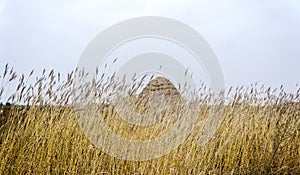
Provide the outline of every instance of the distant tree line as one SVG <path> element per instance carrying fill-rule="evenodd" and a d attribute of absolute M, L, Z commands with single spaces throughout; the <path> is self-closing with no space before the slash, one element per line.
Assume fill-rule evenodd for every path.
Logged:
<path fill-rule="evenodd" d="M 8 102 L 5 103 L 5 105 L 1 102 L 0 105 L 1 106 L 12 106 L 12 104 Z"/>

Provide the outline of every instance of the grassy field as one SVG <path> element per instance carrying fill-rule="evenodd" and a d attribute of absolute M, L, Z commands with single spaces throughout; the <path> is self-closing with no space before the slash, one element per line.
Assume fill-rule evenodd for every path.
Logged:
<path fill-rule="evenodd" d="M 300 174 L 300 91 L 291 94 L 284 92 L 283 88 L 276 89 L 253 86 L 248 88 L 243 87 L 228 89 L 225 96 L 227 100 L 222 116 L 221 124 L 214 136 L 206 145 L 200 146 L 199 141 L 203 127 L 203 119 L 208 117 L 211 107 L 202 103 L 198 103 L 199 117 L 192 132 L 188 137 L 178 148 L 161 157 L 146 161 L 139 161 L 121 160 L 104 153 L 101 149 L 94 146 L 85 136 L 76 119 L 76 113 L 68 103 L 72 89 L 72 73 L 64 80 L 52 71 L 46 74 L 45 72 L 32 83 L 26 83 L 28 78 L 22 75 L 18 76 L 7 66 L 1 76 L 2 82 L 0 94 L 1 100 L 6 100 L 4 94 L 10 82 L 17 81 L 16 92 L 8 96 L 7 101 L 13 104 L 25 104 L 8 106 L 2 105 L 0 109 L 0 174 L 142 174 Z M 127 124 L 119 120 L 112 106 L 106 105 L 100 110 L 111 129 L 125 137 L 136 135 L 135 139 L 141 139 L 154 138 L 160 133 L 150 132 L 156 128 L 140 128 L 130 129 Z M 209 95 L 200 97 L 206 100 Z M 144 129 L 148 130 L 149 135 L 145 134 Z"/>

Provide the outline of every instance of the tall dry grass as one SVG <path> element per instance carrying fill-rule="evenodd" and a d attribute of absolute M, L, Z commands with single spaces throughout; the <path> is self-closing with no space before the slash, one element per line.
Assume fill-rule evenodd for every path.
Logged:
<path fill-rule="evenodd" d="M 7 64 L 1 76 L 0 102 L 11 102 L 12 106 L 1 106 L 0 117 L 0 174 L 300 174 L 300 90 L 294 93 L 286 93 L 282 87 L 276 89 L 261 87 L 255 84 L 248 88 L 242 87 L 228 89 L 225 94 L 226 104 L 223 111 L 221 124 L 211 141 L 204 146 L 200 147 L 199 140 L 203 126 L 203 119 L 207 118 L 212 107 L 203 101 L 209 101 L 211 96 L 205 93 L 201 97 L 202 101 L 198 104 L 199 112 L 199 118 L 191 134 L 179 147 L 168 154 L 156 159 L 145 161 L 138 161 L 120 160 L 105 153 L 91 143 L 85 136 L 76 119 L 76 113 L 72 105 L 77 93 L 74 87 L 74 72 L 69 74 L 64 78 L 59 74 L 52 71 L 48 72 L 44 71 L 33 81 L 33 72 L 26 76 L 22 75 L 18 76 Z M 108 124 L 114 131 L 126 137 L 135 135 L 135 139 L 156 138 L 164 129 L 154 127 L 144 128 L 147 132 L 143 131 L 143 128 L 133 128 L 119 119 L 112 106 L 107 105 L 104 100 L 100 110 Z M 99 97 L 109 87 L 114 83 L 104 85 L 99 82 L 93 82 L 97 89 L 94 94 Z M 18 85 L 12 87 L 13 82 Z M 11 94 L 10 90 L 16 88 Z"/>

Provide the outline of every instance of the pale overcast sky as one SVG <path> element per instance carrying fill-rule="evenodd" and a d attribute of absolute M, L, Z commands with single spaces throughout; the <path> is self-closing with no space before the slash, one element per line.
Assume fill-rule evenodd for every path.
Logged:
<path fill-rule="evenodd" d="M 75 0 L 71 1 L 61 0 L 0 0 L 0 67 L 1 73 L 6 63 L 14 67 L 18 73 L 28 73 L 31 69 L 40 70 L 44 68 L 53 69 L 64 74 L 71 71 L 75 68 L 84 49 L 93 38 L 104 29 L 120 21 L 134 17 L 145 16 L 161 16 L 176 19 L 194 28 L 204 37 L 217 55 L 225 77 L 226 86 L 239 85 L 249 85 L 253 82 L 258 82 L 271 86 L 285 85 L 287 89 L 293 89 L 300 80 L 300 0 L 294 0 L 200 0 L 91 0 Z"/>

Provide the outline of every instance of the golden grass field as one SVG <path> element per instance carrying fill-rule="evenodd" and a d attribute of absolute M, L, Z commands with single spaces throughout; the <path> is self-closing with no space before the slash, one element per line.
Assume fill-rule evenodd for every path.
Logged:
<path fill-rule="evenodd" d="M 214 136 L 206 145 L 200 146 L 199 141 L 203 126 L 203 119 L 208 117 L 211 106 L 204 103 L 198 103 L 199 117 L 192 132 L 188 137 L 178 148 L 163 156 L 152 160 L 140 161 L 120 160 L 105 153 L 101 149 L 94 146 L 85 136 L 76 119 L 76 114 L 69 101 L 72 93 L 72 73 L 64 80 L 60 74 L 45 71 L 32 83 L 26 79 L 31 78 L 32 72 L 27 76 L 21 75 L 17 76 L 13 70 L 6 65 L 0 78 L 1 82 L 0 101 L 6 100 L 15 105 L 9 106 L 2 105 L 0 111 L 0 174 L 300 174 L 300 91 L 293 93 L 285 93 L 282 87 L 276 90 L 272 88 L 259 87 L 259 86 L 231 88 L 226 91 L 225 95 L 228 100 L 223 111 L 221 124 Z M 119 119 L 112 106 L 108 105 L 100 106 L 102 115 L 110 127 L 117 133 L 127 137 L 131 136 L 137 139 L 147 139 L 157 137 L 161 132 L 165 132 L 163 128 L 150 127 L 146 128 L 133 128 Z M 10 89 L 17 89 L 13 94 L 5 94 Z M 208 94 L 201 97 L 206 100 L 210 98 Z M 10 87 L 11 82 L 15 82 L 16 86 Z M 278 94 L 274 101 L 274 94 Z"/>

